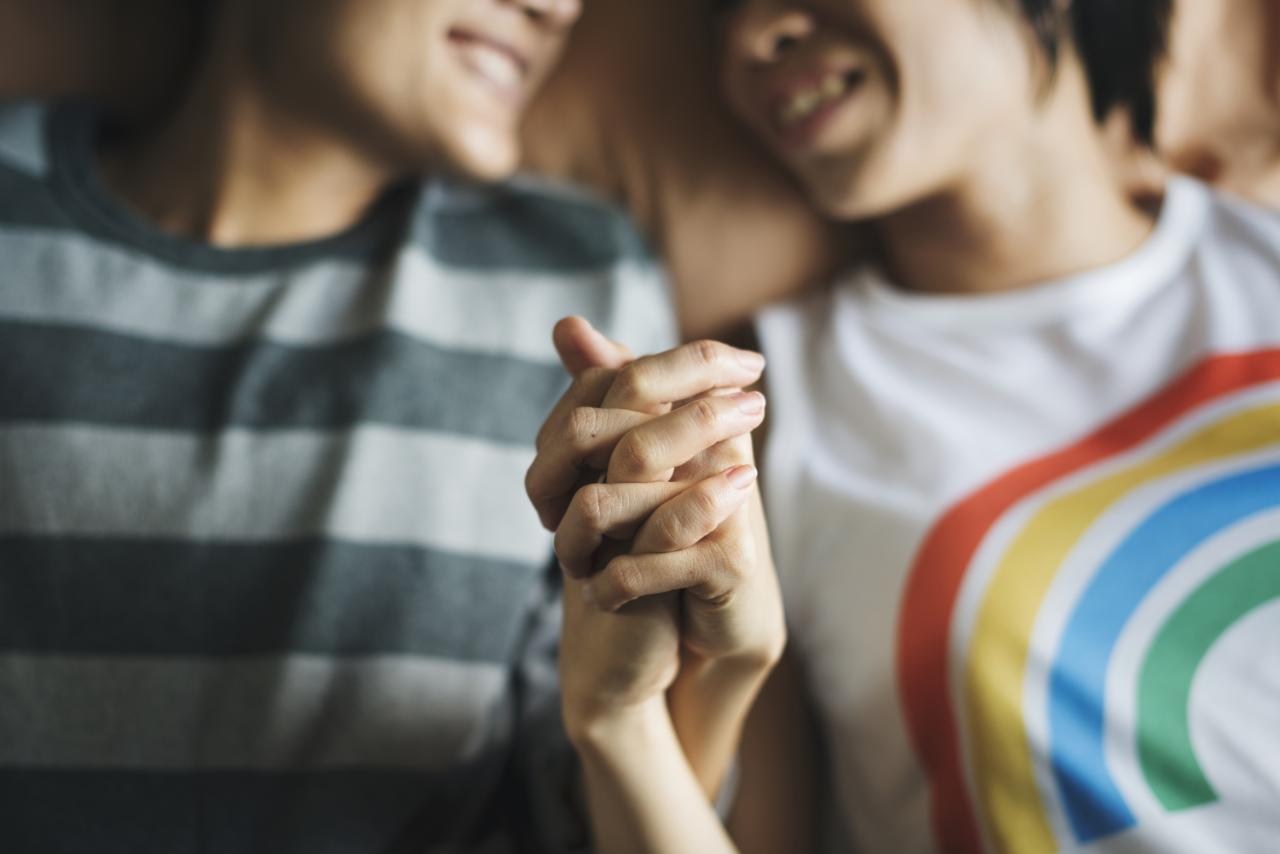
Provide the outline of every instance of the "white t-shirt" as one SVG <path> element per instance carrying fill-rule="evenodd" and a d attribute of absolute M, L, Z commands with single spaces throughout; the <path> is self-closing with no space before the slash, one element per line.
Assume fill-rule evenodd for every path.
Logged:
<path fill-rule="evenodd" d="M 769 310 L 761 319 L 773 421 L 765 484 L 795 648 L 806 663 L 833 750 L 839 802 L 862 852 L 974 851 L 1269 852 L 1280 850 L 1280 217 L 1180 179 L 1170 184 L 1156 231 L 1135 254 L 1109 268 L 1009 294 L 968 298 L 901 293 L 865 270 L 809 301 Z"/>

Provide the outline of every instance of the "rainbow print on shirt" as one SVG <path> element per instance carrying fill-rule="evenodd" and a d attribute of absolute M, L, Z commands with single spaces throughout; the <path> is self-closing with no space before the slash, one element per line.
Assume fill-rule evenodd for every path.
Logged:
<path fill-rule="evenodd" d="M 1280 651 L 1280 485 L 1280 350 L 1208 358 L 1155 397 L 1070 447 L 1018 467 L 951 507 L 926 538 L 908 580 L 898 631 L 898 682 L 909 731 L 930 784 L 933 828 L 940 849 L 951 852 L 1095 850 L 1174 818 L 1187 833 L 1227 796 L 1215 784 L 1212 766 L 1196 735 L 1196 683 L 1226 666 L 1213 664 L 1230 645 L 1238 672 L 1243 656 L 1225 638 L 1266 638 L 1273 652 Z M 1280 722 L 1280 696 L 1244 710 Z M 1272 824 L 1280 834 L 1280 803 L 1271 777 Z M 1238 733 L 1247 754 L 1249 733 Z"/>

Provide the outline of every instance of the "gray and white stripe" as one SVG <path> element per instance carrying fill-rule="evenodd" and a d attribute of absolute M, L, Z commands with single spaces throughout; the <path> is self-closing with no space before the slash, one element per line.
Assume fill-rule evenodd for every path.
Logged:
<path fill-rule="evenodd" d="M 594 272 L 567 274 L 535 274 L 507 271 L 486 272 L 442 266 L 415 245 L 402 251 L 393 265 L 371 276 L 349 260 L 317 263 L 289 271 L 227 278 L 206 272 L 174 269 L 131 251 L 62 233 L 36 229 L 0 230 L 0 257 L 6 258 L 0 297 L 0 317 L 113 332 L 149 339 L 209 347 L 229 346 L 253 340 L 308 347 L 335 345 L 385 329 L 416 337 L 461 354 L 494 354 L 558 366 L 549 331 L 558 319 L 571 314 L 608 317 L 616 296 L 608 282 L 651 281 L 635 262 Z"/>
<path fill-rule="evenodd" d="M 41 177 L 46 174 L 48 166 L 44 134 L 44 118 L 46 111 L 41 104 L 34 102 L 9 104 L 0 110 L 0 163 L 8 164 L 33 177 Z"/>
<path fill-rule="evenodd" d="M 533 456 L 532 448 L 511 448 L 472 438 L 365 425 L 344 433 L 289 431 L 263 433 L 234 429 L 208 435 L 64 425 L 0 426 L 0 483 L 22 483 L 22 489 L 0 488 L 0 534 L 180 538 L 197 541 L 264 542 L 322 536 L 369 544 L 408 544 L 502 561 L 537 562 L 549 554 L 550 540 L 523 494 L 523 476 Z"/>
<path fill-rule="evenodd" d="M 5 654 L 0 657 L 0 733 L 0 765 L 161 770 L 224 768 L 298 770 L 349 767 L 438 770 L 469 761 L 484 748 L 495 723 L 492 714 L 508 688 L 504 665 L 419 657 L 334 658 L 296 654 L 279 657 L 223 659 L 183 658 L 72 658 Z"/>
<path fill-rule="evenodd" d="M 502 826 L 528 806 L 529 791 L 562 785 L 546 778 L 555 739 L 537 735 L 538 759 L 515 734 L 554 731 L 554 594 L 545 571 L 551 544 L 522 492 L 537 427 L 567 382 L 550 342 L 550 328 L 561 316 L 580 313 L 639 352 L 668 344 L 670 314 L 661 280 L 626 220 L 588 197 L 519 185 L 471 190 L 439 182 L 391 196 L 358 229 L 314 245 L 228 252 L 162 235 L 111 199 L 93 177 L 92 126 L 80 113 L 0 107 L 0 698 L 0 821 L 14 850 L 324 852 L 462 850 L 487 827 L 517 839 Z M 499 785 L 502 773 L 518 768 L 523 782 Z"/>

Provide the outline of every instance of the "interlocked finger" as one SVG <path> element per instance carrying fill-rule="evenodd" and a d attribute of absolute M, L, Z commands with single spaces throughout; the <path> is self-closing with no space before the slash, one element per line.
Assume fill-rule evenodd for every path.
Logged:
<path fill-rule="evenodd" d="M 600 368 L 589 368 L 578 375 L 556 404 L 541 427 L 535 441 L 536 448 L 540 453 L 555 432 L 562 429 L 564 422 L 574 410 L 583 407 L 600 407 L 617 374 L 615 370 Z"/>
<path fill-rule="evenodd" d="M 750 466 L 740 466 L 697 483 L 657 508 L 639 528 L 632 545 L 631 554 L 640 554 L 674 552 L 694 546 L 715 531 L 734 513 L 746 503 L 756 479 L 756 470 Z"/>
<path fill-rule="evenodd" d="M 718 601 L 733 594 L 752 570 L 754 557 L 750 537 L 708 537 L 694 546 L 680 551 L 649 554 L 625 554 L 614 558 L 601 570 L 593 575 L 588 582 L 591 600 L 602 610 L 615 611 L 630 602 L 647 597 L 670 592 L 684 590 L 705 601 Z"/>
<path fill-rule="evenodd" d="M 549 433 L 542 450 L 535 458 L 526 476 L 526 491 L 538 514 L 541 522 L 548 530 L 555 530 L 585 474 L 593 470 L 604 471 L 616 446 L 629 431 L 652 417 L 627 410 L 608 410 L 583 406 L 575 408 L 562 418 L 557 429 Z"/>
<path fill-rule="evenodd" d="M 692 401 L 666 415 L 647 420 L 635 427 L 619 440 L 609 460 L 608 481 L 612 483 L 651 482 L 670 479 L 673 471 L 701 453 L 727 439 L 747 434 L 760 425 L 764 418 L 765 398 L 757 392 L 747 392 L 730 396 L 706 397 Z"/>
<path fill-rule="evenodd" d="M 720 442 L 707 449 L 676 469 L 673 480 L 690 482 L 704 479 L 716 473 L 726 471 L 737 466 L 754 466 L 755 462 L 752 434 L 743 434 Z"/>
<path fill-rule="evenodd" d="M 659 414 L 670 404 L 690 399 L 718 388 L 746 387 L 756 382 L 764 372 L 765 360 L 760 354 L 735 348 L 716 341 L 699 341 L 659 354 L 638 359 L 620 369 L 603 402 L 603 406 Z"/>
<path fill-rule="evenodd" d="M 638 484 L 617 484 L 595 483 L 584 486 L 575 493 L 555 534 L 555 552 L 564 571 L 573 578 L 584 578 L 591 574 L 594 560 L 606 539 L 629 540 L 654 512 L 690 488 L 689 484 L 662 482 Z"/>

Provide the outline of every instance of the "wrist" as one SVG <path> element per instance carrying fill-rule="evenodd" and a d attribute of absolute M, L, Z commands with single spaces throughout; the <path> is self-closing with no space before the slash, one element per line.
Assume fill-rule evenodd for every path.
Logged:
<path fill-rule="evenodd" d="M 681 650 L 681 670 L 696 667 L 707 672 L 715 672 L 729 678 L 736 676 L 748 679 L 767 674 L 775 668 L 783 656 L 788 638 L 785 624 L 780 615 L 776 620 L 752 619 L 745 628 L 726 632 L 727 639 L 708 649 L 686 641 Z"/>
<path fill-rule="evenodd" d="M 620 745 L 642 742 L 671 727 L 665 695 L 659 694 L 634 704 L 594 705 L 590 708 L 566 706 L 563 715 L 566 732 L 571 743 L 581 756 L 599 756 Z"/>
<path fill-rule="evenodd" d="M 687 651 L 682 657 L 682 670 L 668 693 L 668 709 L 679 740 L 707 797 L 712 800 L 718 797 L 738 749 L 746 720 L 775 664 L 772 656 L 702 658 Z"/>
<path fill-rule="evenodd" d="M 667 693 L 668 705 L 677 721 L 686 720 L 689 709 L 699 709 L 698 718 L 709 715 L 716 720 L 744 718 L 778 662 L 773 656 L 755 656 L 705 658 L 689 651 L 682 655 L 681 671 Z"/>
<path fill-rule="evenodd" d="M 724 686 L 736 684 L 754 684 L 764 681 L 780 661 L 783 646 L 778 647 L 764 646 L 757 648 L 741 649 L 728 653 L 713 655 L 705 655 L 697 651 L 686 649 L 682 651 L 681 667 L 675 683 L 685 680 L 715 684 Z"/>

